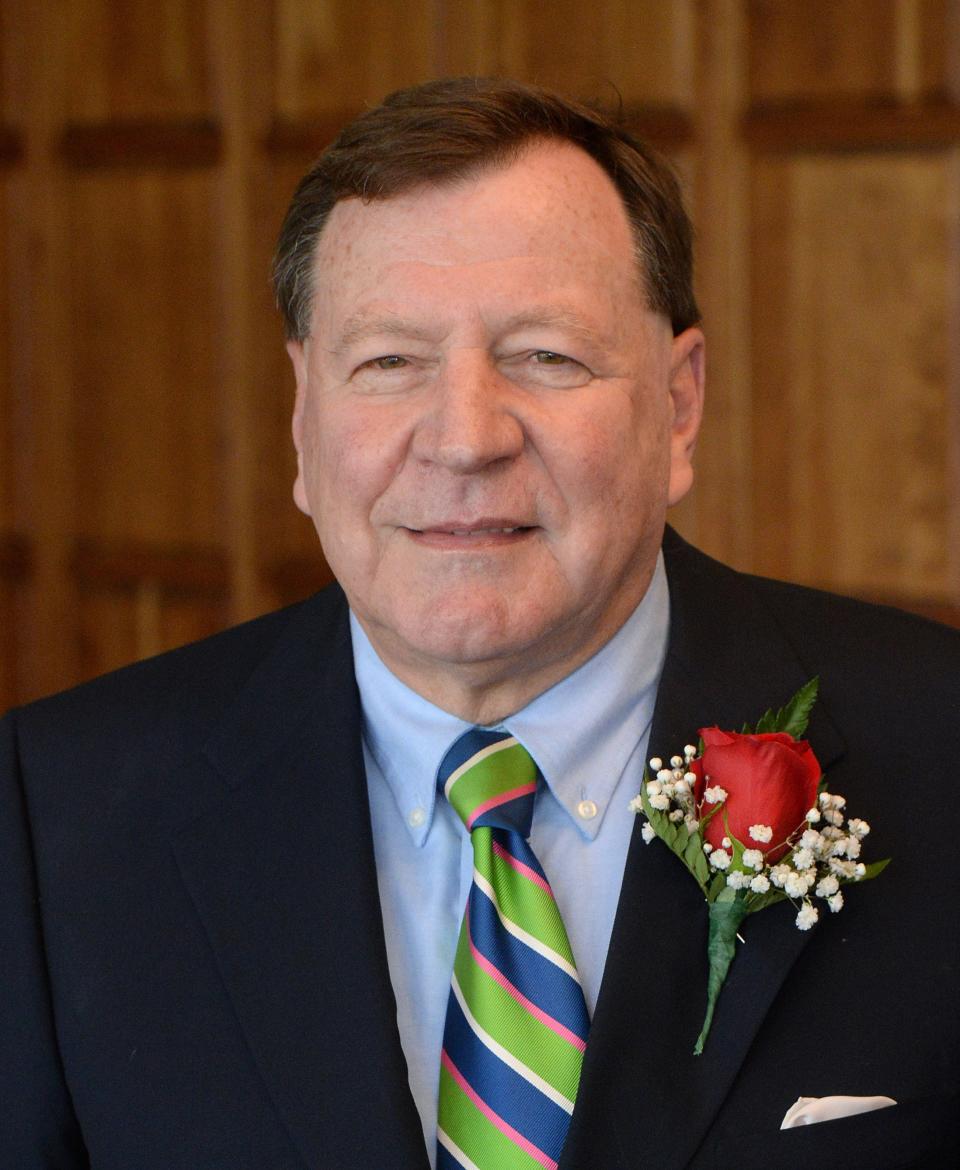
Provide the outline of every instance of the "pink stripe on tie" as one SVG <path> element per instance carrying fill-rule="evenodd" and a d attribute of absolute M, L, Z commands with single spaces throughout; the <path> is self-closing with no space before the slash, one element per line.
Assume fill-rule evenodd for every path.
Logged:
<path fill-rule="evenodd" d="M 552 898 L 553 894 L 550 885 L 542 875 L 515 857 L 497 841 L 493 841 L 493 852 L 519 873 L 541 888 Z"/>
<path fill-rule="evenodd" d="M 446 1050 L 442 1049 L 441 1062 L 456 1083 L 481 1113 L 501 1132 L 547 1170 L 557 1170 L 558 1163 L 533 1144 L 490 1108 L 476 1093 L 453 1063 Z"/>
<path fill-rule="evenodd" d="M 532 1016 L 573 1046 L 581 1053 L 585 1052 L 586 1042 L 564 1025 L 544 1011 L 530 1000 L 497 968 L 478 950 L 470 934 L 469 943 L 473 958 L 480 968 L 489 975 Z"/>
<path fill-rule="evenodd" d="M 536 789 L 536 781 L 499 794 L 478 805 L 470 815 L 466 823 L 467 830 L 472 829 L 474 823 L 477 818 L 490 809 L 506 803 L 525 795 L 535 793 Z"/>

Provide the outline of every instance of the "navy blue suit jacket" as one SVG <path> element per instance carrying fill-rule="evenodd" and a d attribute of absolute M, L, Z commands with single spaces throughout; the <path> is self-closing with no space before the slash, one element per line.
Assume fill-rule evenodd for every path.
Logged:
<path fill-rule="evenodd" d="M 334 587 L 293 608 L 9 714 L 0 727 L 0 1165 L 11 1170 L 332 1170 L 426 1170 L 422 1130 L 407 1086 L 383 941 L 345 600 Z M 807 733 L 835 791 L 874 827 L 865 853 L 895 859 L 880 879 L 848 890 L 845 910 L 801 934 L 787 902 L 749 918 L 703 1057 L 691 1056 L 705 1004 L 705 906 L 695 884 L 665 847 L 634 836 L 562 1170 L 728 1170 L 840 1163 L 848 1170 L 954 1166 L 957 1153 L 958 961 L 955 775 L 960 757 L 960 635 L 921 620 L 798 588 L 742 576 L 711 561 L 668 532 L 665 544 L 672 609 L 670 640 L 650 749 L 668 756 L 706 724 L 737 728 L 819 673 L 822 695 Z M 883 1111 L 781 1133 L 782 1115 L 798 1096 L 887 1094 L 900 1104 Z"/>

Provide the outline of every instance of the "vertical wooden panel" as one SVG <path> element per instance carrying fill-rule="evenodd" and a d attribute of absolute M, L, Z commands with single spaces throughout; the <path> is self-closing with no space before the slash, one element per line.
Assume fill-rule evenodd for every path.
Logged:
<path fill-rule="evenodd" d="M 790 101 L 844 97 L 872 98 L 892 95 L 896 93 L 897 0 L 804 0 L 803 4 L 777 0 L 748 0 L 749 38 L 749 90 L 754 101 Z"/>
<path fill-rule="evenodd" d="M 321 118 L 347 110 L 357 110 L 395 89 L 427 78 L 434 69 L 433 30 L 435 6 L 428 0 L 410 0 L 402 5 L 385 0 L 317 0 L 308 4 L 300 0 L 274 0 L 276 49 L 275 106 L 278 117 L 294 121 Z"/>
<path fill-rule="evenodd" d="M 748 158 L 736 124 L 744 102 L 745 34 L 740 5 L 725 0 L 710 0 L 699 9 L 697 75 L 699 79 L 695 197 L 692 209 L 696 226 L 696 285 L 707 338 L 707 389 L 705 418 L 697 455 L 697 474 L 693 497 L 670 517 L 680 530 L 707 551 L 748 568 L 752 564 L 753 508 L 750 450 L 752 412 L 749 348 L 749 281 Z"/>
<path fill-rule="evenodd" d="M 222 533 L 222 434 L 218 419 L 214 348 L 223 341 L 214 334 L 212 251 L 213 179 L 208 174 L 94 173 L 78 176 L 72 184 L 70 250 L 71 270 L 73 387 L 78 409 L 73 438 L 79 466 L 97 468 L 97 474 L 78 477 L 79 532 L 87 537 L 130 538 L 177 543 L 215 543 Z"/>
<path fill-rule="evenodd" d="M 947 292 L 957 276 L 948 259 L 952 209 L 956 209 L 955 174 L 944 155 L 906 158 L 837 157 L 761 163 L 756 174 L 756 232 L 761 241 L 754 268 L 754 313 L 757 324 L 755 448 L 758 562 L 762 571 L 859 593 L 948 597 L 952 586 L 946 548 L 950 526 L 950 475 L 947 442 L 952 420 L 947 388 L 951 378 Z"/>
<path fill-rule="evenodd" d="M 443 72 L 455 74 L 487 73 L 518 77 L 574 94 L 614 101 L 618 91 L 626 102 L 673 106 L 688 106 L 694 93 L 693 4 L 688 0 L 663 5 L 659 0 L 602 0 L 588 6 L 576 0 L 556 0 L 548 5 L 531 0 L 475 0 L 471 3 L 443 5 Z"/>
<path fill-rule="evenodd" d="M 78 121 L 188 116 L 207 110 L 207 43 L 203 34 L 204 6 L 192 0 L 96 0 L 73 0 L 57 6 L 56 19 L 62 24 L 65 50 L 62 65 L 66 85 L 68 118 Z"/>

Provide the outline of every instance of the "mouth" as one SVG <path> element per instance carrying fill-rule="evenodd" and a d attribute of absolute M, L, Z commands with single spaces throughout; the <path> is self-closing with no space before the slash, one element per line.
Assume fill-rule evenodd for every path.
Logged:
<path fill-rule="evenodd" d="M 479 547 L 493 547 L 516 543 L 537 530 L 535 526 L 521 524 L 511 520 L 489 519 L 467 522 L 458 519 L 421 528 L 409 527 L 404 529 L 416 543 L 431 547 L 459 549 Z"/>

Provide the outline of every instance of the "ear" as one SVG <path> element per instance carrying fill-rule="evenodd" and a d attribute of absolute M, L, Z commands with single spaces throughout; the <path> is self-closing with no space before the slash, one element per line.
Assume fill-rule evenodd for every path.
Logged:
<path fill-rule="evenodd" d="M 307 515 L 311 514 L 305 488 L 303 466 L 303 436 L 304 416 L 308 383 L 308 365 L 306 344 L 295 340 L 289 340 L 286 344 L 286 349 L 292 363 L 295 375 L 296 389 L 295 403 L 292 418 L 292 433 L 294 446 L 297 454 L 297 473 L 293 489 L 293 496 L 296 506 Z"/>
<path fill-rule="evenodd" d="M 668 502 L 671 506 L 679 502 L 690 490 L 694 475 L 692 461 L 703 412 L 705 369 L 704 351 L 705 341 L 702 331 L 695 326 L 674 337 L 672 344 L 670 372 L 670 394 L 672 403 L 671 454 Z"/>

